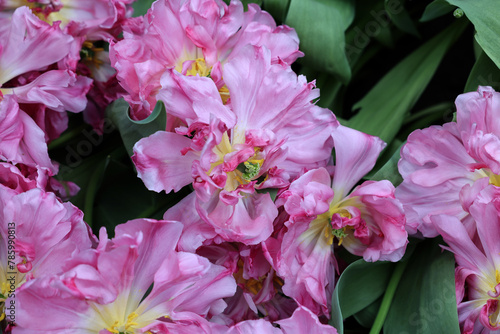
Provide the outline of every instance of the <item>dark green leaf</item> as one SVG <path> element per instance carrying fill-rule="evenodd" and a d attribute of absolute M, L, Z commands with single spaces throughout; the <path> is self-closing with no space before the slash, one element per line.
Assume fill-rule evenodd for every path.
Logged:
<path fill-rule="evenodd" d="M 139 140 L 161 130 L 165 131 L 166 125 L 166 114 L 163 102 L 158 101 L 151 115 L 145 119 L 140 121 L 131 120 L 128 113 L 129 105 L 122 98 L 112 103 L 107 110 L 107 115 L 116 127 L 117 127 L 129 156 L 133 155 L 133 145 Z"/>
<path fill-rule="evenodd" d="M 398 167 L 398 162 L 400 158 L 400 149 L 404 143 L 399 140 L 395 139 L 384 152 L 384 155 L 386 154 L 390 156 L 388 160 L 385 156 L 381 156 L 379 160 L 386 161 L 384 165 L 379 168 L 376 173 L 372 174 L 374 175 L 368 178 L 371 180 L 379 181 L 382 180 L 388 180 L 395 186 L 399 185 L 402 181 L 402 178 L 399 172 Z"/>
<path fill-rule="evenodd" d="M 245 9 L 247 9 L 248 4 L 253 3 L 257 4 L 257 5 L 261 6 L 263 2 L 263 0 L 243 0 L 241 1 L 243 4 Z"/>
<path fill-rule="evenodd" d="M 402 130 L 397 137 L 406 139 L 410 133 L 418 129 L 422 129 L 430 126 L 436 124 L 441 124 L 452 121 L 453 117 L 453 112 L 455 111 L 454 102 L 443 102 L 424 109 L 413 114 L 405 119 L 404 124 Z"/>
<path fill-rule="evenodd" d="M 420 22 L 425 22 L 430 21 L 434 19 L 449 13 L 453 11 L 455 7 L 450 5 L 446 0 L 436 0 L 427 5 L 427 6 L 421 18 L 420 17 Z"/>
<path fill-rule="evenodd" d="M 455 293 L 455 278 L 454 274 L 455 262 L 452 254 L 441 249 L 438 245 L 437 239 L 427 239 L 419 244 L 411 257 L 398 287 L 384 325 L 384 334 L 421 333 L 445 333 L 449 334 L 460 333 L 459 327 Z"/>
<path fill-rule="evenodd" d="M 155 0 L 137 0 L 132 4 L 134 11 L 133 16 L 135 17 L 142 16 L 146 14 L 148 9 L 149 9 L 154 1 Z"/>
<path fill-rule="evenodd" d="M 275 19 L 278 23 L 284 22 L 290 4 L 290 0 L 264 0 L 263 3 L 263 9 L 270 13 Z"/>
<path fill-rule="evenodd" d="M 391 275 L 395 263 L 387 262 L 382 262 L 368 263 L 361 259 L 353 263 L 346 268 L 340 277 L 334 291 L 332 301 L 332 315 L 330 324 L 334 326 L 340 334 L 343 334 L 343 320 L 367 307 L 380 297 L 384 292 Z"/>
<path fill-rule="evenodd" d="M 179 192 L 170 194 L 156 193 L 148 190 L 137 176 L 127 158 L 123 162 L 114 158 L 110 158 L 100 187 L 94 201 L 94 227 L 105 226 L 110 234 L 118 224 L 121 224 L 133 219 L 142 218 L 152 218 L 161 219 L 165 211 L 181 199 L 190 192 L 189 186 Z"/>
<path fill-rule="evenodd" d="M 287 16 L 285 21 L 287 25 L 295 28 L 300 39 L 301 43 L 301 49 L 306 55 L 302 60 L 307 66 L 311 66 L 320 71 L 336 75 L 345 83 L 349 81 L 351 76 L 351 72 L 345 51 L 345 31 L 352 22 L 354 15 L 354 0 L 310 0 L 306 1 L 300 0 L 291 0 Z"/>
<path fill-rule="evenodd" d="M 496 91 L 500 90 L 500 70 L 486 54 L 487 53 L 482 52 L 479 56 L 474 66 L 471 71 L 468 79 L 464 89 L 464 92 L 476 91 L 479 85 L 484 86 L 492 86 Z"/>
<path fill-rule="evenodd" d="M 500 68 L 500 8 L 497 0 L 447 0 L 449 3 L 458 7 L 463 11 L 469 20 L 473 23 L 476 30 L 476 40 L 486 53 L 493 61 Z"/>
<path fill-rule="evenodd" d="M 466 25 L 461 20 L 446 29 L 408 56 L 383 77 L 367 95 L 354 105 L 353 109 L 362 109 L 348 122 L 349 126 L 372 135 L 378 136 L 386 142 L 391 142 L 400 129 L 405 118 L 427 86 L 437 69 L 446 52 L 463 31 Z"/>
<path fill-rule="evenodd" d="M 126 151 L 121 147 L 119 137 L 110 137 L 102 146 L 93 146 L 88 138 L 82 138 L 74 145 L 67 144 L 65 148 L 65 158 L 61 164 L 57 177 L 61 182 L 69 181 L 73 182 L 81 188 L 77 195 L 71 198 L 71 202 L 78 207 L 83 209 L 85 215 L 85 219 L 90 225 L 92 222 L 92 205 L 85 202 L 89 201 L 93 201 L 101 181 L 101 173 L 104 171 L 106 160 L 109 155 L 119 156 Z M 91 150 L 86 154 L 82 154 L 88 152 L 79 150 L 80 144 L 83 144 Z M 91 152 L 93 148 L 96 152 Z"/>
<path fill-rule="evenodd" d="M 409 14 L 403 5 L 405 1 L 397 0 L 385 0 L 384 4 L 387 13 L 391 19 L 395 26 L 404 32 L 411 34 L 418 37 L 419 35 L 415 25 L 412 20 Z"/>
<path fill-rule="evenodd" d="M 382 296 L 375 301 L 371 304 L 362 310 L 353 315 L 353 316 L 359 324 L 366 328 L 370 328 L 373 324 L 381 304 L 382 298 Z"/>

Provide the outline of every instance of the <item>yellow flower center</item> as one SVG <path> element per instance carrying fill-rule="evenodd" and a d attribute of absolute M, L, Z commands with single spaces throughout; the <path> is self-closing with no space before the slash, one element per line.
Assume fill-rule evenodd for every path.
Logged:
<path fill-rule="evenodd" d="M 198 75 L 202 77 L 204 77 L 209 76 L 211 71 L 211 67 L 207 67 L 207 65 L 204 58 L 197 58 L 191 65 L 187 72 L 186 71 L 186 75 L 190 76 L 194 76 Z"/>
<path fill-rule="evenodd" d="M 260 170 L 265 160 L 260 155 L 260 148 L 254 148 L 254 155 L 240 165 L 234 170 L 226 173 L 227 177 L 224 189 L 228 191 L 233 191 L 241 185 L 247 184 L 259 177 Z M 224 163 L 224 157 L 228 154 L 233 152 L 234 150 L 227 133 L 225 132 L 220 143 L 214 148 L 214 153 L 218 155 L 218 160 L 212 163 L 210 170 L 206 173 L 209 175 L 215 167 Z"/>
<path fill-rule="evenodd" d="M 270 273 L 262 276 L 257 279 L 251 278 L 247 279 L 243 278 L 243 274 L 244 268 L 243 270 L 244 262 L 240 259 L 237 264 L 238 266 L 238 271 L 233 274 L 234 277 L 239 286 L 243 286 L 245 290 L 250 292 L 254 295 L 257 295 L 263 288 L 263 283 L 267 277 Z M 277 290 L 284 285 L 284 281 L 273 272 L 273 286 L 276 292 Z"/>
<path fill-rule="evenodd" d="M 211 71 L 213 67 L 208 67 L 204 58 L 197 58 L 191 65 L 187 71 L 186 70 L 186 75 L 190 76 L 194 76 L 198 75 L 201 77 L 206 77 L 210 76 Z M 229 91 L 226 85 L 225 85 L 218 90 L 222 100 L 223 104 L 226 104 L 230 96 Z"/>
<path fill-rule="evenodd" d="M 133 321 L 139 316 L 136 312 L 132 312 L 132 313 L 128 315 L 127 319 L 124 321 L 115 321 L 113 325 L 105 329 L 110 332 L 118 334 L 126 334 L 131 333 L 131 334 L 135 333 L 134 327 L 138 326 L 138 323 Z"/>
<path fill-rule="evenodd" d="M 489 177 L 489 183 L 495 186 L 500 187 L 500 175 L 492 174 L 494 173 L 490 172 Z"/>
<path fill-rule="evenodd" d="M 331 246 L 335 238 L 337 238 L 339 247 L 343 243 L 344 239 L 348 234 L 347 232 L 350 228 L 350 226 L 345 226 L 338 229 L 334 229 L 331 224 L 333 216 L 337 214 L 342 218 L 347 218 L 351 220 L 352 216 L 346 208 L 348 206 L 355 204 L 356 199 L 354 197 L 348 199 L 337 202 L 332 201 L 330 205 L 329 211 L 319 215 L 317 217 L 310 225 L 309 229 L 312 233 L 316 232 L 321 231 L 321 237 L 325 245 Z"/>
<path fill-rule="evenodd" d="M 95 47 L 93 43 L 89 41 L 85 41 L 82 45 L 82 47 L 80 53 L 81 60 L 86 63 L 90 65 L 94 65 L 97 69 L 98 68 L 103 64 L 103 61 L 99 59 L 98 58 L 97 56 L 99 52 L 103 52 L 104 50 L 103 48 L 99 48 Z"/>

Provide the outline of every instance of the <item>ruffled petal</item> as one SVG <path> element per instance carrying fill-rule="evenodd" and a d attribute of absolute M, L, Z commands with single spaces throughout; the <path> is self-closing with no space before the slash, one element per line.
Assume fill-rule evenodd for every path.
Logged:
<path fill-rule="evenodd" d="M 189 148 L 191 144 L 191 140 L 181 135 L 162 131 L 159 131 L 154 134 L 137 142 L 134 146 L 134 153 L 132 159 L 137 169 L 139 178 L 140 177 L 148 189 L 160 192 L 163 190 L 167 193 L 173 190 L 176 192 L 193 181 L 191 174 L 191 168 L 193 161 L 199 157 L 196 152 L 189 150 L 183 154 L 183 150 Z"/>

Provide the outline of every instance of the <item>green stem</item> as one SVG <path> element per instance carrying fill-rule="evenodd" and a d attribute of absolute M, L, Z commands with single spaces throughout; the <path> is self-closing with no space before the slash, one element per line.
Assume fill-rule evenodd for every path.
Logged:
<path fill-rule="evenodd" d="M 379 309 L 373 325 L 369 333 L 370 334 L 378 334 L 382 329 L 394 296 L 400 280 L 403 274 L 408 263 L 408 261 L 400 261 L 396 266 L 390 280 L 385 293 L 383 297 L 381 305 Z"/>

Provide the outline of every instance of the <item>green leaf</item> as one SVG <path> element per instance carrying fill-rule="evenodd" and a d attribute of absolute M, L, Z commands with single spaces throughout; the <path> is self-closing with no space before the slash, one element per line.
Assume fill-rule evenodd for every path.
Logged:
<path fill-rule="evenodd" d="M 404 143 L 396 139 L 391 144 L 384 153 L 390 154 L 390 158 L 387 160 L 384 156 L 382 161 L 386 161 L 384 165 L 375 173 L 368 179 L 377 181 L 384 180 L 388 180 L 395 186 L 399 185 L 402 181 L 402 178 L 399 172 L 398 168 L 398 164 L 400 157 L 400 150 Z"/>
<path fill-rule="evenodd" d="M 257 4 L 257 5 L 261 6 L 263 2 L 262 0 L 241 0 L 241 1 L 243 4 L 246 11 L 248 4 L 253 3 Z"/>
<path fill-rule="evenodd" d="M 92 170 L 93 171 L 88 183 L 86 192 L 85 193 L 85 201 L 83 209 L 85 215 L 85 219 L 89 226 L 93 226 L 93 211 L 95 199 L 100 186 L 103 180 L 104 174 L 109 163 L 111 157 L 107 155 L 106 159 L 100 161 Z"/>
<path fill-rule="evenodd" d="M 350 79 L 351 75 L 351 71 L 345 51 L 345 32 L 348 26 L 351 24 L 354 17 L 354 0 L 291 0 L 287 16 L 285 20 L 286 24 L 296 29 L 301 42 L 301 50 L 307 55 L 301 60 L 305 65 L 314 67 L 320 71 L 336 75 L 342 82 L 347 83 Z"/>
<path fill-rule="evenodd" d="M 386 11 L 389 16 L 396 27 L 397 27 L 404 32 L 411 34 L 418 37 L 419 35 L 415 25 L 412 20 L 409 14 L 403 5 L 405 1 L 397 0 L 385 0 L 384 3 Z"/>
<path fill-rule="evenodd" d="M 110 234 L 118 224 L 122 224 L 129 220 L 140 218 L 152 218 L 161 219 L 166 210 L 179 201 L 191 191 L 187 186 L 177 193 L 168 194 L 162 193 L 156 193 L 148 190 L 137 176 L 128 158 L 118 159 L 110 157 L 98 191 L 93 202 L 94 208 L 94 213 L 93 217 L 94 225 L 97 229 L 101 226 L 105 226 Z"/>
<path fill-rule="evenodd" d="M 264 0 L 263 3 L 263 9 L 270 13 L 275 19 L 277 22 L 279 24 L 284 21 L 289 8 L 290 2 L 290 0 Z"/>
<path fill-rule="evenodd" d="M 375 320 L 382 301 L 382 296 L 375 301 L 371 304 L 362 310 L 355 314 L 353 316 L 360 325 L 366 328 L 371 328 Z"/>
<path fill-rule="evenodd" d="M 466 25 L 460 19 L 404 59 L 389 72 L 358 102 L 354 105 L 353 109 L 361 109 L 358 114 L 351 118 L 348 123 L 349 126 L 372 135 L 378 136 L 386 142 L 391 142 L 400 129 L 405 118 L 426 88 L 447 51 L 462 32 Z"/>
<path fill-rule="evenodd" d="M 133 155 L 133 147 L 135 143 L 141 139 L 161 130 L 165 132 L 166 126 L 166 112 L 163 102 L 158 101 L 153 111 L 145 120 L 137 121 L 130 119 L 128 111 L 129 107 L 128 103 L 122 99 L 118 99 L 109 106 L 107 110 L 107 115 L 118 129 L 129 156 Z"/>
<path fill-rule="evenodd" d="M 476 40 L 490 58 L 492 59 L 496 66 L 500 68 L 500 7 L 497 0 L 446 0 L 451 4 L 456 6 L 463 10 L 468 19 L 473 23 L 476 30 Z"/>
<path fill-rule="evenodd" d="M 367 307 L 380 297 L 384 292 L 391 276 L 394 263 L 388 262 L 381 262 L 369 263 L 361 259 L 353 263 L 346 268 L 340 277 L 334 291 L 332 301 L 332 316 L 330 322 L 337 330 L 341 334 L 343 333 L 343 320 Z"/>
<path fill-rule="evenodd" d="M 148 9 L 149 9 L 154 1 L 155 0 L 136 0 L 132 5 L 132 6 L 134 10 L 133 15 L 135 17 L 142 16 L 146 14 Z"/>
<path fill-rule="evenodd" d="M 455 293 L 455 278 L 454 274 L 455 262 L 453 254 L 449 252 L 443 252 L 439 245 L 438 239 L 426 239 L 418 245 L 411 257 L 398 287 L 384 325 L 384 334 L 421 333 L 445 333 L 449 334 L 460 333 Z"/>
<path fill-rule="evenodd" d="M 455 109 L 453 102 L 446 101 L 429 107 L 414 113 L 410 116 L 405 119 L 404 124 L 402 130 L 397 137 L 406 139 L 410 133 L 418 129 L 422 129 L 430 126 L 436 124 L 441 124 L 452 121 L 453 117 L 453 113 Z"/>
<path fill-rule="evenodd" d="M 496 91 L 500 90 L 500 70 L 494 63 L 486 54 L 487 53 L 482 52 L 479 56 L 469 75 L 467 82 L 464 89 L 464 92 L 476 91 L 479 85 L 484 86 L 492 86 Z"/>
<path fill-rule="evenodd" d="M 420 22 L 426 22 L 447 14 L 453 11 L 455 7 L 450 5 L 446 0 L 436 0 L 427 5 L 427 6 L 421 18 L 420 17 Z"/>

